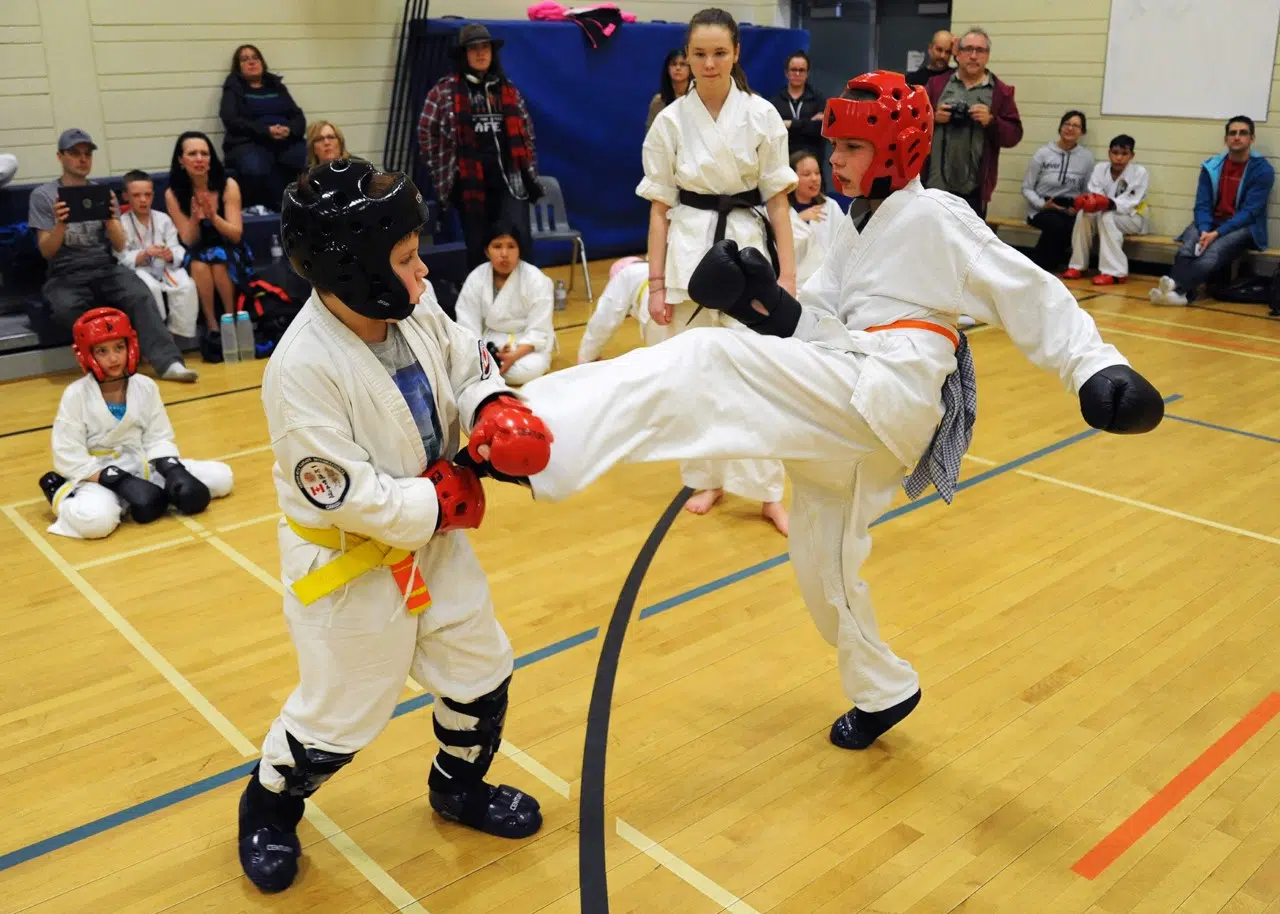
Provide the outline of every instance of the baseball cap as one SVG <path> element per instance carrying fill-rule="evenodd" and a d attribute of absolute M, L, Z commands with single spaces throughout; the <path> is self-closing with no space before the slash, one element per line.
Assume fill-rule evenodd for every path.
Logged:
<path fill-rule="evenodd" d="M 58 151 L 62 152 L 80 144 L 89 144 L 92 149 L 98 148 L 88 133 L 79 128 L 69 128 L 60 135 L 58 143 Z"/>

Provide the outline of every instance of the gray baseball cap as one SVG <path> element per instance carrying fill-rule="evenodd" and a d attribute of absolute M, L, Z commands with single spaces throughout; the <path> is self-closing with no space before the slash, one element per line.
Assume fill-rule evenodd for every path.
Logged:
<path fill-rule="evenodd" d="M 98 148 L 88 133 L 79 128 L 69 128 L 60 135 L 58 143 L 58 151 L 63 152 L 79 144 L 88 144 L 93 150 Z"/>

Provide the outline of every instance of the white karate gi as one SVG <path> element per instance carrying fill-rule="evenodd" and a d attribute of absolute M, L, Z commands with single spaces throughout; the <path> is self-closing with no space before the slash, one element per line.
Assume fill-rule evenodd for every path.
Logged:
<path fill-rule="evenodd" d="M 791 222 L 793 230 L 797 271 L 797 289 L 798 291 L 821 266 L 845 215 L 838 203 L 827 197 L 822 205 L 826 218 L 820 221 L 805 222 L 795 210 L 791 209 Z"/>
<path fill-rule="evenodd" d="M 1086 192 L 1101 194 L 1116 201 L 1116 209 L 1097 213 L 1077 213 L 1073 232 L 1070 268 L 1080 270 L 1087 269 L 1096 224 L 1099 237 L 1099 273 L 1118 277 L 1128 276 L 1128 260 L 1123 251 L 1124 235 L 1145 234 L 1148 229 L 1148 205 L 1146 198 L 1150 177 L 1144 167 L 1130 161 L 1118 179 L 1112 178 L 1110 161 L 1095 165 L 1087 182 Z"/>
<path fill-rule="evenodd" d="M 189 338 L 196 337 L 199 312 L 198 291 L 193 280 L 182 266 L 186 251 L 181 243 L 172 219 L 164 213 L 152 210 L 148 224 L 144 226 L 133 212 L 123 214 L 121 221 L 126 237 L 125 248 L 117 254 L 118 262 L 134 271 L 151 292 L 157 307 L 172 334 Z M 141 266 L 137 264 L 137 254 L 153 244 L 164 244 L 173 254 L 173 261 L 168 263 L 156 257 Z"/>
<path fill-rule="evenodd" d="M 594 361 L 627 317 L 632 316 L 639 322 L 641 339 L 647 346 L 666 338 L 666 328 L 652 322 L 647 305 L 649 263 L 641 261 L 624 267 L 609 281 L 597 302 L 596 307 L 584 331 L 578 354 L 578 363 Z"/>
<path fill-rule="evenodd" d="M 537 499 L 558 500 L 589 484 L 617 462 L 705 458 L 782 458 L 793 482 L 789 548 L 803 598 L 824 637 L 836 647 L 845 692 L 858 708 L 872 712 L 890 708 L 919 689 L 918 674 L 880 639 L 867 584 L 857 574 L 872 548 L 868 526 L 883 512 L 930 442 L 943 411 L 940 389 L 957 364 L 952 339 L 928 329 L 865 330 L 907 318 L 952 331 L 961 312 L 1006 329 L 1010 338 L 1034 364 L 1055 372 L 1073 393 L 1099 369 L 1128 362 L 1101 339 L 1092 320 L 1061 283 L 997 238 L 962 200 L 914 182 L 888 197 L 860 235 L 846 216 L 822 268 L 800 292 L 805 310 L 794 338 L 782 339 L 709 329 L 691 331 L 655 347 L 635 350 L 613 360 L 568 368 L 528 385 L 521 394 L 556 436 L 549 467 L 531 479 Z"/>
<path fill-rule="evenodd" d="M 487 263 L 479 265 L 469 274 L 459 294 L 455 309 L 458 323 L 486 342 L 492 342 L 500 349 L 507 345 L 530 345 L 535 349 L 516 362 L 504 376 L 508 384 L 520 385 L 546 373 L 550 365 L 556 341 L 553 323 L 554 286 L 550 278 L 534 265 L 521 260 L 499 292 L 494 295 L 493 268 Z"/>
<path fill-rule="evenodd" d="M 642 157 L 645 176 L 636 189 L 639 197 L 670 206 L 665 269 L 666 301 L 674 306 L 672 321 L 665 328 L 668 338 L 693 326 L 745 328 L 720 313 L 703 310 L 691 326 L 688 322 L 696 309 L 686 293 L 691 275 L 714 242 L 717 213 L 679 204 L 680 190 L 703 194 L 732 195 L 758 189 L 763 200 L 795 189 L 798 178 L 788 162 L 787 131 L 777 110 L 765 98 L 740 91 L 733 84 L 718 116 L 714 120 L 695 91 L 681 97 L 660 112 L 645 138 Z M 696 461 L 681 462 L 683 484 L 698 490 L 722 488 L 737 495 L 764 502 L 781 502 L 785 477 L 779 461 Z M 736 208 L 728 214 L 724 236 L 737 242 L 740 248 L 754 247 L 769 257 L 762 220 L 768 218 L 763 205 L 755 212 Z"/>
<path fill-rule="evenodd" d="M 436 534 L 438 503 L 433 483 L 421 477 L 428 460 L 417 425 L 403 394 L 372 350 L 334 316 L 314 293 L 293 321 L 274 352 L 264 375 L 262 397 L 276 461 L 272 474 L 283 515 L 278 531 L 286 619 L 298 657 L 300 681 L 265 737 L 259 779 L 269 790 L 282 791 L 285 781 L 273 765 L 294 765 L 285 731 L 308 747 L 351 754 L 369 744 L 389 722 L 408 674 L 434 694 L 468 703 L 494 690 L 513 672 L 513 650 L 495 615 L 485 575 L 463 531 Z M 480 340 L 444 315 L 429 285 L 413 314 L 395 325 L 419 361 L 431 386 L 445 458 L 454 457 L 482 399 L 509 390 Z M 305 527 L 331 528 L 411 551 L 433 602 L 414 615 L 388 567 L 376 567 L 307 606 L 290 590 L 295 582 L 341 555 L 295 534 L 288 518 Z M 438 700 L 433 713 L 448 728 L 466 728 Z"/>
<path fill-rule="evenodd" d="M 134 374 L 128 380 L 126 390 L 126 412 L 119 421 L 109 411 L 96 378 L 87 373 L 64 390 L 52 430 L 53 469 L 68 480 L 54 495 L 52 506 L 57 519 L 47 532 L 72 538 L 95 539 L 107 536 L 118 526 L 128 506 L 110 490 L 86 479 L 110 465 L 163 486 L 163 476 L 151 469 L 150 462 L 161 457 L 180 457 L 158 387 L 149 376 Z M 181 459 L 185 468 L 207 486 L 215 499 L 229 494 L 233 485 L 233 470 L 224 462 Z"/>

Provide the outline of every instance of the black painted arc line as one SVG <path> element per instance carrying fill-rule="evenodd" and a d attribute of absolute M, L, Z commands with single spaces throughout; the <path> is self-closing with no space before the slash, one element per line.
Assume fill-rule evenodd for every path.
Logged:
<path fill-rule="evenodd" d="M 166 409 L 173 406 L 255 390 L 260 390 L 261 384 L 252 386 L 213 393 L 174 401 L 164 404 Z M 53 425 L 46 425 L 0 433 L 0 439 L 37 432 L 51 430 Z"/>
<path fill-rule="evenodd" d="M 604 788 L 608 737 L 613 691 L 622 647 L 641 584 L 653 558 L 678 514 L 693 492 L 693 488 L 683 487 L 674 498 L 656 524 L 637 556 L 620 592 L 601 647 L 588 713 L 584 745 L 580 793 L 579 876 L 582 914 L 609 914 L 605 848 Z"/>

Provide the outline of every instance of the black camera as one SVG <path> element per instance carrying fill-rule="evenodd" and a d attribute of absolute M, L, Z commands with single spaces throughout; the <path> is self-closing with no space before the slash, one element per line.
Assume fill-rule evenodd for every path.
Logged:
<path fill-rule="evenodd" d="M 963 123 L 971 119 L 969 102 L 964 101 L 948 102 L 950 113 L 950 123 Z"/>

